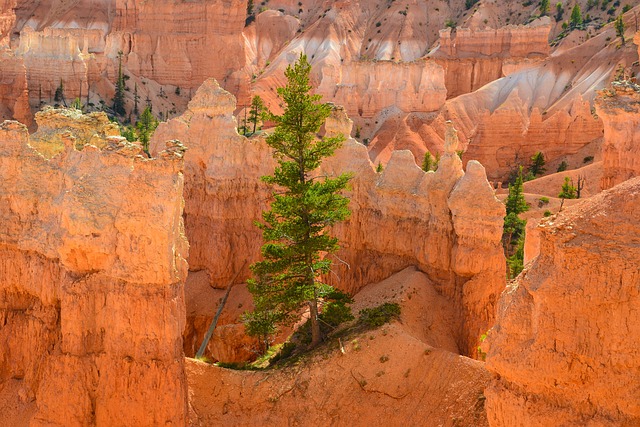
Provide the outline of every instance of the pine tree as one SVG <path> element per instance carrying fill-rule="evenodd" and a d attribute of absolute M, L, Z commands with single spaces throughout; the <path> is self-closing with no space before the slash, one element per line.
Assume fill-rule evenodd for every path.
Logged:
<path fill-rule="evenodd" d="M 542 174 L 547 170 L 544 168 L 545 162 L 544 156 L 542 152 L 538 152 L 531 157 L 531 164 L 529 171 L 534 178 L 538 175 Z"/>
<path fill-rule="evenodd" d="M 64 94 L 64 85 L 62 80 L 60 80 L 60 83 L 55 92 L 54 96 L 54 100 L 57 104 L 58 103 L 60 102 L 65 103 Z"/>
<path fill-rule="evenodd" d="M 509 185 L 509 192 L 505 201 L 506 209 L 506 215 L 504 219 L 503 240 L 504 246 L 510 277 L 514 277 L 520 272 L 516 269 L 512 268 L 518 261 L 512 257 L 518 257 L 519 251 L 513 249 L 513 243 L 523 239 L 526 225 L 526 220 L 520 219 L 519 214 L 526 212 L 529 208 L 524 197 L 523 188 L 523 169 L 520 165 L 517 177 L 514 183 Z"/>
<path fill-rule="evenodd" d="M 134 105 L 133 114 L 136 116 L 140 115 L 139 114 L 139 110 L 138 105 L 140 98 L 139 93 L 138 95 L 137 83 L 135 83 L 134 86 L 134 93 L 133 97 L 134 101 Z"/>
<path fill-rule="evenodd" d="M 423 171 L 427 172 L 431 170 L 433 166 L 433 159 L 431 153 L 428 151 L 426 151 L 423 160 L 422 167 Z"/>
<path fill-rule="evenodd" d="M 569 177 L 565 177 L 564 179 L 564 183 L 562 184 L 561 191 L 558 197 L 562 199 L 573 199 L 577 198 L 577 190 L 576 188 L 571 181 Z"/>
<path fill-rule="evenodd" d="M 526 212 L 529 208 L 524 197 L 523 188 L 523 169 L 521 165 L 519 168 L 519 172 L 514 183 L 509 185 L 509 192 L 507 197 L 505 201 L 507 215 L 511 213 L 518 214 Z"/>
<path fill-rule="evenodd" d="M 310 93 L 312 88 L 309 82 L 310 66 L 305 55 L 301 55 L 298 61 L 286 69 L 287 85 L 276 90 L 283 101 L 284 113 L 279 116 L 268 113 L 268 119 L 276 124 L 275 130 L 266 138 L 266 142 L 274 151 L 274 157 L 278 163 L 273 175 L 262 177 L 263 181 L 274 187 L 273 198 L 270 209 L 262 214 L 263 222 L 259 225 L 263 232 L 264 244 L 261 251 L 264 260 L 254 263 L 251 267 L 254 277 L 248 288 L 253 293 L 256 310 L 244 316 L 248 332 L 267 333 L 273 324 L 290 324 L 305 305 L 309 307 L 312 340 L 310 346 L 315 347 L 322 339 L 318 317 L 320 300 L 331 292 L 333 288 L 321 282 L 321 275 L 330 272 L 332 262 L 325 254 L 334 252 L 339 248 L 337 238 L 330 236 L 328 227 L 349 217 L 348 199 L 338 193 L 347 187 L 350 175 L 343 174 L 335 178 L 321 178 L 316 171 L 324 158 L 331 156 L 344 140 L 344 136 L 317 138 L 317 133 L 331 111 L 330 105 L 319 103 L 321 97 Z"/>
<path fill-rule="evenodd" d="M 581 25 L 583 21 L 579 4 L 576 4 L 572 10 L 571 17 L 570 16 L 571 28 L 575 28 Z"/>
<path fill-rule="evenodd" d="M 539 7 L 540 11 L 540 15 L 543 16 L 547 15 L 550 9 L 550 4 L 549 0 L 542 0 Z"/>
<path fill-rule="evenodd" d="M 624 45 L 626 41 L 624 36 L 625 30 L 625 26 L 624 22 L 623 17 L 622 15 L 619 15 L 614 24 L 617 36 L 620 37 L 622 44 Z"/>
<path fill-rule="evenodd" d="M 152 113 L 150 108 L 146 107 L 136 124 L 136 128 L 138 129 L 138 137 L 143 147 L 144 152 L 149 156 L 149 146 L 150 138 L 154 131 L 158 125 L 158 121 Z"/>
<path fill-rule="evenodd" d="M 256 132 L 257 125 L 265 108 L 264 104 L 260 96 L 255 95 L 251 102 L 249 114 L 249 119 L 248 117 L 249 122 L 253 123 L 253 128 L 252 135 Z"/>
<path fill-rule="evenodd" d="M 125 83 L 123 74 L 122 69 L 122 58 L 123 52 L 119 50 L 118 55 L 119 61 L 118 76 L 116 84 L 116 90 L 112 101 L 113 103 L 113 111 L 118 115 L 122 116 L 126 115 L 124 91 L 125 91 Z"/>

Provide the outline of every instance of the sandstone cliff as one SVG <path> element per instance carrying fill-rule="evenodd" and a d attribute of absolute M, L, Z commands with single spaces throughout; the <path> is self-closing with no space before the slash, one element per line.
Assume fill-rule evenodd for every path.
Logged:
<path fill-rule="evenodd" d="M 601 92 L 596 101 L 596 109 L 598 114 L 604 122 L 604 142 L 602 150 L 603 166 L 603 174 L 601 184 L 603 189 L 610 188 L 630 178 L 640 175 L 640 86 L 627 82 L 614 82 L 612 88 Z"/>
<path fill-rule="evenodd" d="M 637 286 L 640 279 L 640 231 L 637 214 L 640 208 L 640 178 L 635 178 L 566 209 L 560 214 L 545 220 L 539 228 L 540 254 L 502 296 L 496 325 L 489 335 L 487 368 L 496 375 L 486 392 L 488 416 L 491 426 L 536 425 L 571 426 L 575 425 L 630 426 L 640 424 L 640 408 L 636 394 L 640 372 L 638 341 L 640 334 L 638 313 L 640 308 Z"/>
<path fill-rule="evenodd" d="M 476 162 L 469 163 L 466 175 L 455 151 L 458 141 L 451 127 L 447 132 L 449 141 L 437 172 L 425 173 L 416 166 L 412 154 L 406 151 L 395 153 L 383 173 L 377 174 L 368 157 L 366 147 L 350 138 L 322 168 L 329 175 L 349 171 L 354 173 L 350 192 L 352 215 L 349 221 L 336 227 L 335 232 L 343 248 L 335 257 L 334 272 L 326 279 L 339 288 L 353 294 L 369 283 L 379 281 L 408 266 L 415 265 L 428 274 L 438 290 L 455 304 L 460 314 L 457 339 L 462 352 L 473 353 L 477 339 L 492 324 L 495 300 L 504 286 L 504 259 L 500 242 L 504 207 L 495 197 L 486 179 L 484 168 Z M 202 85 L 184 115 L 159 126 L 152 140 L 152 149 L 168 137 L 181 139 L 189 148 L 185 156 L 185 229 L 191 245 L 189 264 L 191 271 L 206 270 L 214 287 L 224 287 L 242 269 L 238 282 L 242 283 L 249 275 L 248 265 L 258 260 L 262 234 L 254 224 L 269 202 L 269 189 L 259 181 L 259 177 L 271 173 L 273 166 L 269 149 L 261 138 L 247 139 L 238 135 L 234 115 L 235 99 L 212 80 Z M 324 127 L 327 133 L 349 135 L 353 126 L 342 108 L 336 108 Z"/>
<path fill-rule="evenodd" d="M 186 419 L 186 385 L 183 366 L 182 337 L 185 315 L 183 295 L 187 248 L 182 226 L 183 148 L 178 142 L 171 143 L 152 161 L 139 156 L 140 147 L 118 137 L 107 137 L 102 150 L 90 145 L 76 151 L 72 132 L 63 138 L 64 150 L 48 160 L 30 146 L 26 128 L 19 123 L 7 121 L 0 126 L 0 216 L 0 325 L 0 383 L 11 384 L 24 403 L 34 401 L 37 407 L 30 426 L 143 425 L 184 424 Z M 53 126 L 57 115 L 62 123 L 69 119 L 64 113 L 49 111 L 40 126 Z"/>
<path fill-rule="evenodd" d="M 449 99 L 478 89 L 486 84 L 512 73 L 522 66 L 530 66 L 547 57 L 550 52 L 548 41 L 551 26 L 549 17 L 544 17 L 524 26 L 516 26 L 510 25 L 496 29 L 488 28 L 458 28 L 454 31 L 450 28 L 440 30 L 438 45 L 427 55 L 436 59 L 446 71 L 446 83 Z"/>

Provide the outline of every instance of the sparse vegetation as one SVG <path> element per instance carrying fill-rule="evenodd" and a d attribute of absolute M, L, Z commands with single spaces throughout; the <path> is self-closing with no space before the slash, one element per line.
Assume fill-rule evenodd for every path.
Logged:
<path fill-rule="evenodd" d="M 568 166 L 567 162 L 564 159 L 559 165 L 557 169 L 557 172 L 561 172 L 566 170 Z"/>
<path fill-rule="evenodd" d="M 616 35 L 621 38 L 621 43 L 624 45 L 626 41 L 624 36 L 625 30 L 625 24 L 622 15 L 619 15 L 615 22 L 614 26 L 616 31 Z"/>
<path fill-rule="evenodd" d="M 526 212 L 529 208 L 524 197 L 523 190 L 523 182 L 522 167 L 519 167 L 518 175 L 514 183 L 509 185 L 509 192 L 505 201 L 506 209 L 506 215 L 504 219 L 503 241 L 509 274 L 510 279 L 516 277 L 522 269 L 523 252 L 526 221 L 520 218 L 519 214 Z"/>
<path fill-rule="evenodd" d="M 359 314 L 359 322 L 371 328 L 379 327 L 391 321 L 391 320 L 399 318 L 401 310 L 399 304 L 395 303 L 384 303 L 374 308 L 362 309 Z"/>

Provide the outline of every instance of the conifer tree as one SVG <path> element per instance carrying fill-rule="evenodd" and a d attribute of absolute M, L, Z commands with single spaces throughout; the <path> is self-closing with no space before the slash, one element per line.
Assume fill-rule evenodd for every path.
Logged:
<path fill-rule="evenodd" d="M 571 181 L 570 177 L 565 177 L 561 188 L 561 192 L 559 193 L 558 197 L 562 199 L 573 199 L 577 198 L 577 190 L 576 188 Z"/>
<path fill-rule="evenodd" d="M 570 16 L 571 28 L 575 28 L 581 25 L 583 21 L 579 4 L 576 3 L 576 4 L 572 10 L 571 17 Z"/>
<path fill-rule="evenodd" d="M 158 121 L 152 113 L 150 108 L 146 107 L 136 124 L 136 128 L 138 129 L 138 137 L 143 146 L 143 150 L 149 155 L 149 146 L 150 138 L 153 132 L 158 126 Z"/>
<path fill-rule="evenodd" d="M 263 222 L 259 225 L 263 232 L 264 244 L 261 251 L 264 260 L 254 263 L 251 267 L 254 277 L 249 284 L 249 289 L 253 295 L 256 309 L 251 313 L 246 313 L 244 317 L 248 332 L 261 336 L 275 330 L 273 324 L 290 324 L 306 305 L 309 309 L 311 332 L 311 348 L 320 343 L 322 338 L 318 317 L 320 300 L 332 291 L 332 287 L 321 282 L 321 275 L 330 272 L 332 261 L 324 255 L 334 252 L 339 248 L 337 238 L 330 236 L 328 227 L 349 217 L 348 199 L 338 193 L 347 187 L 350 175 L 343 174 L 335 178 L 323 178 L 317 171 L 323 159 L 332 155 L 344 140 L 344 136 L 318 138 L 316 134 L 331 112 L 331 105 L 320 103 L 321 96 L 312 94 L 309 79 L 311 67 L 305 54 L 285 71 L 287 85 L 276 90 L 283 101 L 284 111 L 282 115 L 267 114 L 268 119 L 276 124 L 275 130 L 266 138 L 266 142 L 274 151 L 274 156 L 278 163 L 273 175 L 262 177 L 263 181 L 272 186 L 274 190 L 270 209 L 262 214 Z"/>
<path fill-rule="evenodd" d="M 431 153 L 428 151 L 426 151 L 423 160 L 422 167 L 423 171 L 427 172 L 431 170 L 433 166 L 433 159 Z"/>
<path fill-rule="evenodd" d="M 59 85 L 56 89 L 54 96 L 54 101 L 58 103 L 59 102 L 65 103 L 64 94 L 64 85 L 62 80 L 60 80 L 60 84 Z"/>
<path fill-rule="evenodd" d="M 626 41 L 624 36 L 625 28 L 624 20 L 622 15 L 619 15 L 615 22 L 614 26 L 616 31 L 616 35 L 620 38 L 623 45 L 624 45 Z"/>
<path fill-rule="evenodd" d="M 256 132 L 257 125 L 263 112 L 265 108 L 264 104 L 260 96 L 255 95 L 251 102 L 248 121 L 253 124 L 253 128 L 252 135 Z"/>
<path fill-rule="evenodd" d="M 123 52 L 119 50 L 118 55 L 119 61 L 118 76 L 116 84 L 116 90 L 113 99 L 113 110 L 117 115 L 123 116 L 126 114 L 125 105 L 125 99 L 124 95 L 125 87 L 125 83 L 123 74 L 122 69 L 122 58 Z"/>
<path fill-rule="evenodd" d="M 542 0 L 540 3 L 540 8 L 539 6 L 541 16 L 544 16 L 548 14 L 550 8 L 550 4 L 549 0 Z"/>
<path fill-rule="evenodd" d="M 139 110 L 138 105 L 140 98 L 139 94 L 138 93 L 137 83 L 135 83 L 134 86 L 134 95 L 133 97 L 134 101 L 134 105 L 133 114 L 136 116 L 140 115 L 139 114 Z"/>
<path fill-rule="evenodd" d="M 529 208 L 524 197 L 523 188 L 523 169 L 520 165 L 517 177 L 514 183 L 509 185 L 509 192 L 505 201 L 506 209 L 506 215 L 504 219 L 503 240 L 505 252 L 507 259 L 507 266 L 509 269 L 509 276 L 512 278 L 518 275 L 521 270 L 522 259 L 518 263 L 518 257 L 522 258 L 523 250 L 519 252 L 517 246 L 514 251 L 513 242 L 519 242 L 524 236 L 526 221 L 520 218 L 519 214 L 526 212 Z M 521 269 L 514 268 L 519 266 Z"/>
<path fill-rule="evenodd" d="M 546 162 L 545 161 L 544 156 L 542 152 L 538 152 L 531 157 L 532 164 L 529 171 L 534 178 L 538 175 L 542 174 L 547 170 L 544 166 Z"/>

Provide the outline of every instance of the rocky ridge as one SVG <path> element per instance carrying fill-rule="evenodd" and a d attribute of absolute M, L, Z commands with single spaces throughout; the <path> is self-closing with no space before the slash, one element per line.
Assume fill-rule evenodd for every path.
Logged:
<path fill-rule="evenodd" d="M 640 178 L 635 178 L 564 210 L 559 214 L 543 221 L 538 228 L 540 253 L 501 297 L 496 325 L 490 333 L 486 366 L 495 376 L 486 392 L 488 417 L 491 426 L 532 425 L 576 425 L 631 426 L 640 423 L 640 408 L 635 394 L 640 371 L 637 342 L 640 332 L 638 318 L 640 299 L 636 288 L 640 278 L 640 232 L 636 215 L 640 207 Z"/>
<path fill-rule="evenodd" d="M 16 384 L 22 404 L 37 406 L 30 426 L 182 424 L 186 418 L 186 389 L 182 345 L 185 314 L 183 291 L 188 247 L 182 226 L 183 146 L 173 141 L 153 160 L 140 157 L 140 146 L 109 135 L 102 150 L 90 144 L 77 151 L 75 138 L 70 134 L 63 138 L 64 150 L 48 160 L 29 145 L 30 138 L 26 128 L 17 122 L 6 121 L 0 127 L 0 213 L 3 219 L 0 225 L 0 308 L 1 330 L 0 383 Z M 53 123 L 68 120 L 61 112 L 49 111 L 46 116 Z"/>

